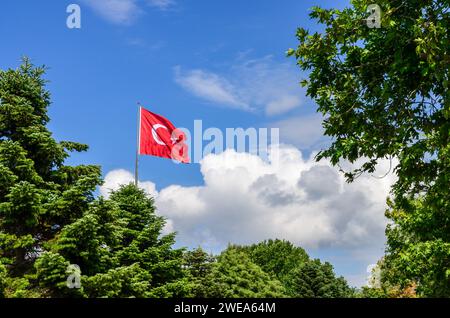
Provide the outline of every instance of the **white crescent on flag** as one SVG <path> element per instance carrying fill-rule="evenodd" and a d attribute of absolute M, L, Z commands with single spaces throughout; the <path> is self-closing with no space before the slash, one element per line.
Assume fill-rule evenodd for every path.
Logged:
<path fill-rule="evenodd" d="M 161 140 L 157 134 L 157 129 L 162 128 L 163 128 L 167 130 L 169 129 L 165 126 L 161 124 L 156 124 L 152 126 L 152 134 L 154 141 L 160 145 L 167 145 L 162 141 Z"/>

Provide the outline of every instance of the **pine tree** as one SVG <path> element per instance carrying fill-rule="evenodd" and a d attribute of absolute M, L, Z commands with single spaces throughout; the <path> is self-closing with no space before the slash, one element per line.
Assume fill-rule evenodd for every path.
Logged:
<path fill-rule="evenodd" d="M 156 215 L 153 199 L 148 197 L 143 191 L 130 184 L 122 187 L 111 195 L 110 201 L 118 207 L 118 215 L 122 224 L 122 235 L 120 245 L 115 252 L 116 257 L 122 266 L 130 266 L 133 264 L 137 264 L 148 273 L 151 277 L 150 285 L 151 289 L 147 296 L 154 297 L 170 297 L 189 296 L 191 291 L 191 285 L 187 278 L 187 271 L 183 269 L 184 259 L 183 257 L 184 249 L 173 249 L 172 247 L 175 242 L 175 233 L 171 233 L 166 235 L 161 234 L 165 225 L 165 221 L 163 217 Z"/>
<path fill-rule="evenodd" d="M 197 248 L 191 251 L 187 251 L 184 256 L 186 269 L 188 270 L 191 277 L 190 280 L 193 284 L 192 295 L 193 297 L 202 298 L 207 297 L 210 292 L 210 288 L 209 287 L 213 279 L 213 269 L 217 258 L 207 253 L 200 247 Z"/>
<path fill-rule="evenodd" d="M 335 277 L 331 263 L 326 262 L 322 264 L 318 259 L 305 262 L 305 263 L 291 271 L 287 280 L 287 292 L 291 297 L 310 298 L 340 298 L 353 297 L 354 293 L 352 289 L 348 287 L 347 283 L 343 277 Z"/>
<path fill-rule="evenodd" d="M 45 90 L 44 67 L 35 67 L 25 58 L 23 64 L 15 70 L 0 71 L 0 261 L 3 271 L 4 280 L 9 282 L 8 287 L 4 289 L 5 296 L 36 296 L 32 290 L 36 283 L 33 276 L 35 260 L 44 252 L 49 241 L 56 239 L 62 228 L 80 218 L 94 199 L 93 192 L 100 183 L 100 168 L 96 166 L 64 166 L 64 161 L 69 155 L 69 151 L 86 151 L 88 146 L 71 142 L 57 142 L 45 126 L 49 121 L 47 110 L 50 104 L 50 93 Z"/>

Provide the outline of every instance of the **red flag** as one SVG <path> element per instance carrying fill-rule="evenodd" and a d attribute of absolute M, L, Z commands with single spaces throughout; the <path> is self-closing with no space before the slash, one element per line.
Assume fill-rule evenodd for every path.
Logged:
<path fill-rule="evenodd" d="M 175 127 L 170 121 L 163 117 L 140 107 L 140 112 L 139 116 L 140 120 L 139 148 L 138 153 L 141 155 L 150 155 L 173 159 L 185 163 L 189 163 L 188 148 L 184 142 L 186 141 L 186 135 L 180 130 Z"/>

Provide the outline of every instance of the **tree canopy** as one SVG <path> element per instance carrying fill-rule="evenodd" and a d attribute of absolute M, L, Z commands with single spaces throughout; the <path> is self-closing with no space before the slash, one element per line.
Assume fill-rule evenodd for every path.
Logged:
<path fill-rule="evenodd" d="M 87 211 L 90 204 L 94 199 L 93 191 L 100 182 L 100 168 L 96 166 L 64 166 L 64 161 L 69 155 L 69 151 L 83 151 L 88 149 L 86 145 L 66 141 L 56 142 L 45 126 L 48 122 L 47 109 L 50 103 L 50 93 L 44 89 L 45 81 L 42 77 L 46 69 L 33 67 L 26 58 L 18 70 L 0 71 L 0 226 L 0 262 L 6 270 L 5 280 L 9 281 L 5 293 L 12 295 L 27 295 L 28 286 L 34 283 L 34 268 L 35 262 L 50 241 L 57 239 L 58 235 L 64 227 L 77 221 Z"/>
<path fill-rule="evenodd" d="M 323 265 L 318 259 L 315 260 L 309 261 L 294 269 L 290 272 L 286 280 L 286 287 L 289 295 L 301 298 L 343 298 L 352 297 L 355 291 L 351 289 L 343 277 L 335 277 L 332 265 L 326 261 Z"/>
<path fill-rule="evenodd" d="M 307 94 L 317 102 L 317 109 L 324 117 L 323 125 L 325 134 L 331 137 L 331 145 L 319 153 L 317 159 L 328 158 L 337 166 L 342 159 L 352 162 L 363 159 L 363 165 L 352 171 L 345 171 L 348 180 L 352 181 L 362 173 L 373 173 L 380 159 L 398 160 L 398 165 L 392 167 L 399 178 L 392 188 L 392 197 L 387 215 L 394 223 L 387 228 L 388 246 L 384 266 L 387 273 L 393 272 L 397 274 L 382 277 L 405 287 L 415 281 L 420 294 L 432 296 L 450 296 L 450 189 L 448 185 L 450 180 L 450 108 L 449 77 L 450 19 L 449 2 L 444 0 L 381 0 L 376 2 L 382 9 L 381 28 L 369 28 L 366 22 L 369 15 L 367 9 L 372 0 L 352 0 L 351 6 L 342 10 L 315 7 L 309 15 L 320 23 L 323 30 L 312 33 L 302 27 L 297 30 L 298 48 L 288 50 L 288 55 L 296 57 L 299 67 L 307 73 L 307 77 L 302 83 L 307 89 Z"/>
<path fill-rule="evenodd" d="M 261 267 L 252 262 L 249 256 L 242 251 L 230 245 L 227 249 L 220 254 L 209 276 L 211 287 L 208 293 L 208 297 L 230 297 L 243 298 L 248 297 L 252 298 L 277 297 L 281 297 L 285 296 L 283 285 L 273 276 L 263 271 Z"/>

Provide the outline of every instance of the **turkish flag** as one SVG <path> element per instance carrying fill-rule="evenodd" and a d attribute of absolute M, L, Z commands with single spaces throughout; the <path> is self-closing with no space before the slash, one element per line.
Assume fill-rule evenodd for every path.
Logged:
<path fill-rule="evenodd" d="M 139 146 L 138 153 L 141 155 L 150 155 L 173 159 L 185 163 L 189 163 L 188 148 L 184 142 L 186 141 L 186 135 L 182 131 L 178 129 L 167 119 L 159 115 L 140 107 L 139 114 Z"/>

